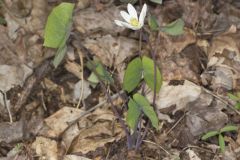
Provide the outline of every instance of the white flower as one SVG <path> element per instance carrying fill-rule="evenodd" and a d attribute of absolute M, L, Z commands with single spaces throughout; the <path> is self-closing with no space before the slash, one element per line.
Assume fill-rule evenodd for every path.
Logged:
<path fill-rule="evenodd" d="M 128 13 L 124 11 L 120 11 L 121 16 L 123 17 L 126 22 L 121 21 L 117 20 L 115 20 L 115 23 L 119 26 L 129 28 L 134 30 L 138 30 L 144 25 L 144 21 L 146 14 L 147 10 L 147 6 L 148 5 L 144 4 L 140 14 L 139 19 L 137 13 L 137 12 L 133 6 L 129 3 L 127 7 Z"/>

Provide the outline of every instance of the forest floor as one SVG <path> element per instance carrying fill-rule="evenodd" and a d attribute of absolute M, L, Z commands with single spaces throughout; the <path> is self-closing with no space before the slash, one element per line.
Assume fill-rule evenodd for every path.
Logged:
<path fill-rule="evenodd" d="M 114 20 L 123 20 L 119 12 L 127 9 L 127 3 L 135 0 L 69 0 L 63 1 L 75 4 L 72 21 L 72 28 L 67 44 L 67 50 L 65 58 L 56 69 L 52 64 L 56 50 L 43 46 L 44 40 L 44 29 L 49 15 L 54 7 L 60 4 L 62 0 L 2 0 L 0 4 L 0 92 L 0 160 L 30 160 L 34 159 L 47 160 L 108 160 L 142 159 L 147 160 L 240 160 L 240 132 L 233 126 L 240 127 L 240 1 L 234 0 L 164 0 L 161 5 L 148 0 L 137 0 L 133 4 L 139 14 L 144 3 L 148 4 L 144 27 L 137 31 L 115 25 Z M 146 116 L 142 116 L 138 126 L 132 136 L 136 141 L 138 136 L 143 137 L 140 146 L 127 147 L 128 139 L 119 119 L 126 123 L 127 106 L 129 98 L 133 94 L 123 91 L 123 85 L 124 73 L 129 62 L 139 55 L 151 57 L 154 50 L 155 56 L 154 60 L 161 73 L 162 79 L 161 91 L 156 93 L 156 98 L 142 80 L 134 91 L 144 94 L 151 103 L 154 98 L 153 105 L 159 121 L 157 129 L 152 126 Z M 148 24 L 149 16 L 155 16 L 158 26 L 164 26 L 178 19 L 184 20 L 183 34 L 173 36 L 161 31 L 152 31 Z M 107 69 L 114 81 L 113 85 L 102 83 L 92 77 L 93 72 L 87 65 L 90 59 L 97 59 Z M 202 136 L 210 131 L 219 131 L 211 137 L 205 140 Z M 116 109 L 120 116 L 116 116 L 111 108 Z"/>

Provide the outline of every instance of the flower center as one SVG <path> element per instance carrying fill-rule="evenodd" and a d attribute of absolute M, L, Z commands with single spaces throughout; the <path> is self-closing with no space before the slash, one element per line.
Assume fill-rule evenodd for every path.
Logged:
<path fill-rule="evenodd" d="M 130 24 L 135 27 L 139 26 L 139 23 L 137 19 L 135 18 L 131 18 L 130 20 Z"/>

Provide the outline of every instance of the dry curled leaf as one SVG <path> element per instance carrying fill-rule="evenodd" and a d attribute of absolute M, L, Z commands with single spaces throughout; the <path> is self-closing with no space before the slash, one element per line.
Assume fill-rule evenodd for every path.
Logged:
<path fill-rule="evenodd" d="M 135 40 L 130 39 L 125 37 L 114 37 L 111 35 L 107 35 L 94 39 L 86 38 L 84 42 L 84 44 L 87 48 L 91 50 L 93 54 L 99 58 L 103 64 L 110 67 L 113 65 L 117 66 L 123 62 L 127 57 L 131 57 L 138 49 L 138 42 Z"/>
<path fill-rule="evenodd" d="M 119 19 L 120 17 L 120 11 L 117 7 L 113 6 L 111 6 L 100 12 L 96 12 L 94 8 L 89 8 L 82 10 L 78 11 L 73 18 L 74 20 L 75 18 L 74 25 L 75 25 L 77 30 L 82 33 L 89 33 L 93 31 L 100 31 L 100 30 L 104 32 L 115 34 L 118 32 L 121 32 L 125 29 L 121 27 L 117 27 L 115 23 L 114 22 L 115 19 Z"/>
<path fill-rule="evenodd" d="M 36 153 L 39 156 L 43 159 L 56 160 L 58 159 L 58 148 L 57 141 L 53 140 L 43 137 L 37 137 L 35 141 L 32 144 L 32 148 Z"/>

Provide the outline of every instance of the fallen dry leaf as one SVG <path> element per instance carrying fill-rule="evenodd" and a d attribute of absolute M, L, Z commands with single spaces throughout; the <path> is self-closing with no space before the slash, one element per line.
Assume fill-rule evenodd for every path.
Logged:
<path fill-rule="evenodd" d="M 83 111 L 82 110 L 70 107 L 63 107 L 63 108 L 56 112 L 56 113 L 45 119 L 45 121 L 47 125 L 54 133 L 57 138 L 69 125 L 68 123 L 72 122 L 78 118 L 81 113 L 83 113 Z"/>
<path fill-rule="evenodd" d="M 188 153 L 190 160 L 201 160 L 196 153 L 192 150 L 191 149 L 187 149 L 186 152 Z"/>
<path fill-rule="evenodd" d="M 81 95 L 81 92 L 83 92 L 82 95 L 82 100 L 86 99 L 91 93 L 90 85 L 88 81 L 83 80 L 78 81 L 74 86 L 73 95 L 73 102 L 76 103 L 77 103 Z M 83 91 L 82 88 L 82 86 L 83 87 Z M 83 81 L 83 83 L 81 82 Z M 83 86 L 81 85 L 83 84 Z"/>
<path fill-rule="evenodd" d="M 119 7 L 111 6 L 100 12 L 96 12 L 94 8 L 89 8 L 82 10 L 78 11 L 73 18 L 74 20 L 75 18 L 74 24 L 79 32 L 84 33 L 84 34 L 96 31 L 100 31 L 100 30 L 107 33 L 112 33 L 113 35 L 117 33 L 117 32 L 121 32 L 125 29 L 122 27 L 117 27 L 115 23 L 114 22 L 115 19 L 119 19 L 120 17 L 120 10 L 117 8 Z"/>
<path fill-rule="evenodd" d="M 103 122 L 101 123 L 97 123 L 91 127 L 83 129 L 79 132 L 79 136 L 74 140 L 70 150 L 72 152 L 70 153 L 75 153 L 79 152 L 83 154 L 85 154 L 91 151 L 93 151 L 97 149 L 98 147 L 102 147 L 107 143 L 115 141 L 115 140 L 120 138 L 123 136 L 121 128 L 116 126 L 115 127 L 113 130 L 111 122 Z"/>
<path fill-rule="evenodd" d="M 90 159 L 85 157 L 74 155 L 66 155 L 65 157 L 64 155 L 64 160 L 92 160 Z"/>
<path fill-rule="evenodd" d="M 121 64 L 127 57 L 131 57 L 138 49 L 138 42 L 135 40 L 124 37 L 117 37 L 117 38 L 110 35 L 106 35 L 95 39 L 86 38 L 84 42 L 83 43 L 86 47 L 92 51 L 92 53 L 100 59 L 103 64 L 110 67 L 114 65 L 117 66 Z"/>
<path fill-rule="evenodd" d="M 183 80 L 185 79 L 193 82 L 199 84 L 200 80 L 199 72 L 200 74 L 204 68 L 205 65 L 206 67 L 206 63 L 207 57 L 203 54 L 205 53 L 201 50 L 202 49 L 194 44 L 188 46 L 183 49 L 180 53 L 171 55 L 172 56 L 167 57 L 162 61 L 161 62 L 161 69 L 163 78 L 165 81 L 176 80 Z"/>
<path fill-rule="evenodd" d="M 183 84 L 184 85 L 170 85 L 166 82 L 163 82 L 163 84 L 159 93 L 157 96 L 156 101 L 156 105 L 158 110 L 164 109 L 168 107 L 170 107 L 174 105 L 176 106 L 174 110 L 172 111 L 173 115 L 176 111 L 184 109 L 187 105 L 189 103 L 196 100 L 200 96 L 201 92 L 201 87 L 200 87 L 189 81 L 185 80 Z M 150 101 L 153 97 L 153 93 L 152 92 L 147 95 L 147 97 Z M 161 113 L 157 116 L 161 119 L 163 118 Z M 169 121 L 172 122 L 172 120 Z"/>
<path fill-rule="evenodd" d="M 40 137 L 36 137 L 36 139 L 32 144 L 32 149 L 36 152 L 37 156 L 38 156 L 42 159 L 54 160 L 58 160 L 58 153 L 57 142 L 55 140 L 47 139 L 49 138 Z"/>
<path fill-rule="evenodd" d="M 180 132 L 177 138 L 179 141 L 179 146 L 184 147 L 185 147 L 189 144 L 195 144 L 198 140 L 203 134 L 213 130 L 218 130 L 224 126 L 228 121 L 228 116 L 221 110 L 227 106 L 222 102 L 218 100 L 213 98 L 212 96 L 208 94 L 203 92 L 199 97 L 199 98 L 192 102 L 188 104 L 187 109 L 188 107 L 188 111 L 186 114 L 186 120 L 179 129 Z"/>
<path fill-rule="evenodd" d="M 18 85 L 22 86 L 26 78 L 32 73 L 32 69 L 24 65 L 19 66 L 1 65 L 0 66 L 0 90 L 4 91 L 5 92 L 9 90 L 13 87 Z"/>
<path fill-rule="evenodd" d="M 0 143 L 3 142 L 10 143 L 17 142 L 23 139 L 24 134 L 23 127 L 23 121 L 17 121 L 19 122 L 15 122 L 11 124 L 7 122 L 4 122 L 0 123 Z"/>
<path fill-rule="evenodd" d="M 194 31 L 186 28 L 183 34 L 178 36 L 171 36 L 165 33 L 160 33 L 160 41 L 156 44 L 155 45 L 155 40 L 157 39 L 151 38 L 151 42 L 150 42 L 153 48 L 156 47 L 157 47 L 157 55 L 163 58 L 161 59 L 163 60 L 167 57 L 171 56 L 172 54 L 176 54 L 181 52 L 184 48 L 191 44 L 194 44 L 196 41 L 196 36 Z"/>
<path fill-rule="evenodd" d="M 239 49 L 240 45 L 237 40 L 238 38 L 239 40 L 239 33 L 234 33 L 237 31 L 231 30 L 231 27 L 229 30 L 222 34 L 213 38 L 211 43 L 208 46 L 207 52 L 208 58 L 208 62 L 207 69 L 202 73 L 201 77 L 204 85 L 210 85 L 213 90 L 218 92 L 221 93 L 226 90 L 227 91 L 237 88 L 238 88 L 239 83 L 238 85 L 239 76 L 238 75 L 240 71 L 239 69 L 240 63 L 240 56 Z"/>

